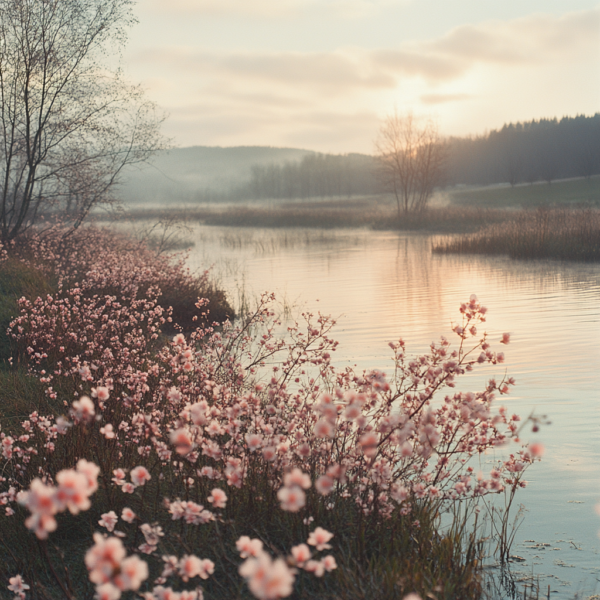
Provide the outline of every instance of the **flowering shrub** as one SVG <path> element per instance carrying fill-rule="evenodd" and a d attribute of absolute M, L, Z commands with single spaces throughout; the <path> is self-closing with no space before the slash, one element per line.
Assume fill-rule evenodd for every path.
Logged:
<path fill-rule="evenodd" d="M 206 298 L 211 320 L 221 322 L 234 314 L 223 293 L 210 282 L 208 270 L 199 275 L 192 275 L 186 264 L 186 255 L 156 255 L 147 245 L 105 229 L 89 226 L 67 234 L 59 226 L 16 241 L 11 251 L 13 255 L 56 277 L 60 288 L 79 288 L 81 295 L 116 296 L 120 302 L 124 299 L 147 299 L 149 291 L 151 297 L 156 298 L 164 309 L 171 308 L 178 325 L 186 330 L 193 330 L 198 325 L 192 318 L 199 315 L 193 306 L 199 297 Z"/>
<path fill-rule="evenodd" d="M 151 278 L 133 283 L 128 295 L 103 294 L 117 269 L 103 265 L 82 275 L 60 253 L 53 259 L 66 283 L 59 294 L 20 302 L 21 313 L 10 326 L 22 360 L 45 386 L 51 412 L 36 412 L 0 434 L 3 459 L 0 498 L 8 522 L 25 517 L 25 526 L 42 541 L 59 534 L 64 510 L 76 515 L 87 546 L 81 556 L 98 599 L 115 600 L 124 592 L 144 590 L 146 599 L 197 600 L 204 594 L 225 598 L 243 594 L 242 580 L 254 597 L 272 600 L 310 591 L 310 597 L 332 597 L 319 582 L 336 576 L 339 586 L 350 571 L 379 555 L 385 537 L 389 558 L 400 552 L 416 574 L 403 580 L 398 591 L 428 593 L 460 563 L 458 585 L 477 587 L 477 578 L 452 548 L 445 563 L 435 556 L 434 546 L 446 547 L 444 533 L 437 530 L 437 516 L 445 506 L 478 502 L 483 496 L 523 488 L 525 471 L 540 455 L 538 447 L 518 446 L 486 474 L 477 468 L 476 457 L 517 437 L 519 417 L 495 406 L 495 396 L 507 394 L 513 379 L 490 380 L 481 392 L 454 391 L 458 379 L 478 366 L 502 364 L 504 355 L 493 350 L 486 335 L 477 332 L 487 312 L 474 295 L 460 307 L 461 322 L 453 328 L 457 347 L 442 337 L 425 355 L 409 358 L 402 340 L 391 344 L 395 363 L 391 377 L 378 370 L 357 373 L 351 369 L 335 370 L 330 361 L 337 344 L 331 337 L 332 319 L 307 313 L 280 338 L 269 294 L 263 297 L 255 313 L 236 326 L 226 321 L 218 331 L 206 324 L 166 342 L 160 332 L 171 314 L 159 305 Z M 51 568 L 54 584 L 71 594 L 67 580 Z M 45 242 L 34 247 L 36 257 L 53 255 Z M 20 581 L 11 582 L 18 595 L 26 592 Z M 418 556 L 424 564 L 423 577 L 413 563 Z M 46 550 L 39 559 L 49 564 L 54 560 Z M 206 304 L 199 300 L 195 306 L 200 316 Z"/>

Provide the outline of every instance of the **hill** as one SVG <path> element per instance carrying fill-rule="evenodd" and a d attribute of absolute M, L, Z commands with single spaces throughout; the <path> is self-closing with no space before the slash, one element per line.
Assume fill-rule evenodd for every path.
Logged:
<path fill-rule="evenodd" d="M 149 164 L 130 169 L 126 172 L 119 190 L 119 197 L 127 203 L 158 203 L 162 204 L 218 200 L 220 196 L 250 180 L 252 167 L 263 165 L 283 165 L 290 162 L 298 162 L 304 157 L 315 153 L 308 150 L 288 148 L 260 147 L 217 147 L 195 146 L 194 147 L 178 148 L 158 153 Z"/>

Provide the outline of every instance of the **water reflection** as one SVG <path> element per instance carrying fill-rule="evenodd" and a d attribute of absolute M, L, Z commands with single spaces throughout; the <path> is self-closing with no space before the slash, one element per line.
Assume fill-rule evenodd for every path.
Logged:
<path fill-rule="evenodd" d="M 362 231 L 319 232 L 301 231 L 242 230 L 199 227 L 190 260 L 192 266 L 215 264 L 215 271 L 235 299 L 241 287 L 246 297 L 271 290 L 302 307 L 339 317 L 336 337 L 340 342 L 335 363 L 384 368 L 391 363 L 388 342 L 403 337 L 412 352 L 422 352 L 441 334 L 450 335 L 450 325 L 460 317 L 456 309 L 473 292 L 490 308 L 486 329 L 496 342 L 505 330 L 513 334 L 507 350 L 507 369 L 518 381 L 514 393 L 502 403 L 523 416 L 534 410 L 548 415 L 553 423 L 538 434 L 548 450 L 543 462 L 530 472 L 531 484 L 520 497 L 529 512 L 517 535 L 515 551 L 527 560 L 518 569 L 540 576 L 541 583 L 558 592 L 552 598 L 572 598 L 576 591 L 600 592 L 600 541 L 597 536 L 600 522 L 593 509 L 600 496 L 600 266 L 546 261 L 517 262 L 506 258 L 431 254 L 431 248 L 437 237 Z M 487 369 L 486 376 L 502 376 L 504 368 Z M 481 376 L 470 383 L 476 390 L 483 380 Z M 551 546 L 535 546 L 543 541 Z"/>

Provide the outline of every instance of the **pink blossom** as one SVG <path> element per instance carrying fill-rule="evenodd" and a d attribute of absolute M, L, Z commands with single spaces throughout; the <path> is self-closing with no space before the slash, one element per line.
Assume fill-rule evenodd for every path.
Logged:
<path fill-rule="evenodd" d="M 136 466 L 130 473 L 130 477 L 133 484 L 137 486 L 141 486 L 145 484 L 145 482 L 151 480 L 151 475 L 145 467 L 141 466 Z"/>
<path fill-rule="evenodd" d="M 311 480 L 309 475 L 304 473 L 298 468 L 294 468 L 291 472 L 286 473 L 284 476 L 284 486 L 289 487 L 295 485 L 300 487 L 304 489 L 309 489 L 311 486 Z"/>
<path fill-rule="evenodd" d="M 263 440 L 261 436 L 257 434 L 246 434 L 245 439 L 248 446 L 249 450 L 253 451 L 258 449 L 262 446 Z"/>
<path fill-rule="evenodd" d="M 291 552 L 295 562 L 298 566 L 302 566 L 305 562 L 311 559 L 311 555 L 310 550 L 306 544 L 300 544 L 291 548 Z"/>
<path fill-rule="evenodd" d="M 322 550 L 331 548 L 331 546 L 327 543 L 334 535 L 321 527 L 317 527 L 314 531 L 309 534 L 308 544 L 315 546 L 317 550 L 321 551 Z"/>
<path fill-rule="evenodd" d="M 247 536 L 241 536 L 236 542 L 236 547 L 240 554 L 241 558 L 253 557 L 257 557 L 261 553 L 263 548 L 263 542 L 257 539 L 251 539 Z"/>
<path fill-rule="evenodd" d="M 379 436 L 373 432 L 369 432 L 362 435 L 359 439 L 359 444 L 364 452 L 365 456 L 370 457 L 374 456 L 377 452 L 379 441 Z"/>
<path fill-rule="evenodd" d="M 192 442 L 192 437 L 188 429 L 182 428 L 179 429 L 175 430 L 170 433 L 170 441 L 176 448 L 177 453 L 181 455 L 185 455 L 190 453 L 196 445 Z"/>
<path fill-rule="evenodd" d="M 306 496 L 303 490 L 295 485 L 290 487 L 284 486 L 278 491 L 277 496 L 280 501 L 282 510 L 292 512 L 298 512 L 305 504 L 306 500 Z"/>
<path fill-rule="evenodd" d="M 118 485 L 122 485 L 124 481 L 126 475 L 124 470 L 120 468 L 113 470 L 114 479 L 113 477 L 112 481 L 114 482 Z"/>
<path fill-rule="evenodd" d="M 152 546 L 156 546 L 164 535 L 162 527 L 156 524 L 152 525 L 145 523 L 140 526 L 140 529 L 145 537 L 146 543 Z"/>
<path fill-rule="evenodd" d="M 178 564 L 179 574 L 185 583 L 190 579 L 199 575 L 203 571 L 202 560 L 194 555 L 186 555 L 180 559 Z"/>
<path fill-rule="evenodd" d="M 85 556 L 85 563 L 88 569 L 90 581 L 96 584 L 104 584 L 112 581 L 113 575 L 117 573 L 120 567 L 121 563 L 125 558 L 126 552 L 121 541 L 117 537 L 104 538 L 101 534 L 97 533 L 93 535 L 95 544 L 87 552 Z"/>
<path fill-rule="evenodd" d="M 100 386 L 96 388 L 92 388 L 92 397 L 96 398 L 101 402 L 108 400 L 109 396 L 109 391 L 108 387 Z"/>
<path fill-rule="evenodd" d="M 335 427 L 328 419 L 322 418 L 316 423 L 314 430 L 315 437 L 321 438 L 325 437 L 332 438 L 335 433 Z"/>
<path fill-rule="evenodd" d="M 72 404 L 72 412 L 73 416 L 76 420 L 81 421 L 88 422 L 92 420 L 95 414 L 95 409 L 93 401 L 87 396 L 81 396 L 80 400 L 75 400 Z"/>
<path fill-rule="evenodd" d="M 277 449 L 272 446 L 267 446 L 269 447 L 264 447 L 262 451 L 263 457 L 267 462 L 271 462 L 275 459 L 276 455 L 276 450 Z"/>
<path fill-rule="evenodd" d="M 176 345 L 184 346 L 186 343 L 185 337 L 183 334 L 179 333 L 180 334 L 176 334 L 173 338 L 173 344 Z"/>
<path fill-rule="evenodd" d="M 334 482 L 332 478 L 326 475 L 322 475 L 316 480 L 315 485 L 316 490 L 322 495 L 326 495 L 330 493 L 333 488 Z"/>
<path fill-rule="evenodd" d="M 500 343 L 504 344 L 508 344 L 510 341 L 510 333 L 503 333 L 502 336 Z"/>
<path fill-rule="evenodd" d="M 115 526 L 118 521 L 118 517 L 114 511 L 110 511 L 101 515 L 101 520 L 97 521 L 99 525 L 106 528 L 109 532 L 113 531 Z"/>
<path fill-rule="evenodd" d="M 348 421 L 352 421 L 361 415 L 362 411 L 362 407 L 358 404 L 352 403 L 354 404 L 349 404 L 346 408 L 344 412 L 344 416 Z"/>
<path fill-rule="evenodd" d="M 89 368 L 90 367 L 84 366 L 83 367 L 79 369 L 79 374 L 83 382 L 84 381 L 91 380 L 91 372 Z"/>
<path fill-rule="evenodd" d="M 76 467 L 77 472 L 82 474 L 86 476 L 88 488 L 90 494 L 94 493 L 98 488 L 98 484 L 97 480 L 100 473 L 100 468 L 95 464 L 84 459 L 80 459 L 77 464 Z"/>
<path fill-rule="evenodd" d="M 169 390 L 167 394 L 167 398 L 171 403 L 176 404 L 180 403 L 182 399 L 182 395 L 180 390 L 173 386 Z"/>
<path fill-rule="evenodd" d="M 133 555 L 123 560 L 120 565 L 120 572 L 114 576 L 114 583 L 121 591 L 130 590 L 138 590 L 142 582 L 148 578 L 148 567 L 146 562 L 142 560 L 137 556 Z"/>
<path fill-rule="evenodd" d="M 100 433 L 103 434 L 106 439 L 111 439 L 115 438 L 115 435 L 112 424 L 106 424 L 106 425 L 100 428 Z"/>
<path fill-rule="evenodd" d="M 304 569 L 308 572 L 313 573 L 317 577 L 322 577 L 325 571 L 325 567 L 321 561 L 314 560 L 310 560 L 304 565 Z"/>
<path fill-rule="evenodd" d="M 539 443 L 533 443 L 528 446 L 528 448 L 530 452 L 533 457 L 542 457 L 545 452 L 545 448 L 543 444 Z"/>
<path fill-rule="evenodd" d="M 58 484 L 56 496 L 56 500 L 59 510 L 69 509 L 72 514 L 76 514 L 82 510 L 88 510 L 91 505 L 89 497 L 90 494 L 88 486 L 88 481 L 85 475 L 72 469 L 60 471 L 55 478 Z"/>
<path fill-rule="evenodd" d="M 325 570 L 329 572 L 336 569 L 337 568 L 337 564 L 335 558 L 331 555 L 326 555 L 328 556 L 323 557 L 321 561 L 322 564 Z"/>
<path fill-rule="evenodd" d="M 127 507 L 125 507 L 124 509 L 123 507 L 121 518 L 125 521 L 129 523 L 131 523 L 136 519 L 136 515 L 133 510 Z"/>
<path fill-rule="evenodd" d="M 111 583 L 104 583 L 96 587 L 96 600 L 118 600 L 121 596 L 121 590 L 117 587 Z"/>
<path fill-rule="evenodd" d="M 26 527 L 34 531 L 36 535 L 39 539 L 47 539 L 48 533 L 55 530 L 57 526 L 54 516 L 57 511 L 57 507 L 55 499 L 55 488 L 44 484 L 39 478 L 35 478 L 30 485 L 29 491 L 21 493 L 18 498 L 20 503 L 25 505 L 29 509 L 32 514 L 26 519 L 25 523 Z"/>
<path fill-rule="evenodd" d="M 214 488 L 211 493 L 211 496 L 208 497 L 208 501 L 216 508 L 226 508 L 227 496 L 225 492 L 219 488 Z"/>
<path fill-rule="evenodd" d="M 240 575 L 248 580 L 248 585 L 253 595 L 261 600 L 275 600 L 289 596 L 292 592 L 294 579 L 294 575 L 282 559 L 276 559 L 274 562 L 267 553 L 261 552 L 257 557 L 248 558 L 239 568 Z"/>
<path fill-rule="evenodd" d="M 20 574 L 10 578 L 9 581 L 8 589 L 17 594 L 20 594 L 31 588 L 26 583 L 25 584 Z"/>

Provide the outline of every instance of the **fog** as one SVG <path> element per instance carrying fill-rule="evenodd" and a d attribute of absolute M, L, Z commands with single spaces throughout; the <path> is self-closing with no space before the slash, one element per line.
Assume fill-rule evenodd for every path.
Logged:
<path fill-rule="evenodd" d="M 119 196 L 127 204 L 171 205 L 257 201 L 274 199 L 285 200 L 320 198 L 343 198 L 382 193 L 384 189 L 377 175 L 377 162 L 374 156 L 354 153 L 336 155 L 319 153 L 302 149 L 262 147 L 235 147 L 229 148 L 196 146 L 161 152 L 149 164 L 126 172 Z M 600 174 L 600 112 L 594 115 L 546 119 L 506 125 L 502 128 L 482 135 L 444 140 L 446 158 L 442 186 L 506 184 L 514 185 L 590 176 Z"/>

